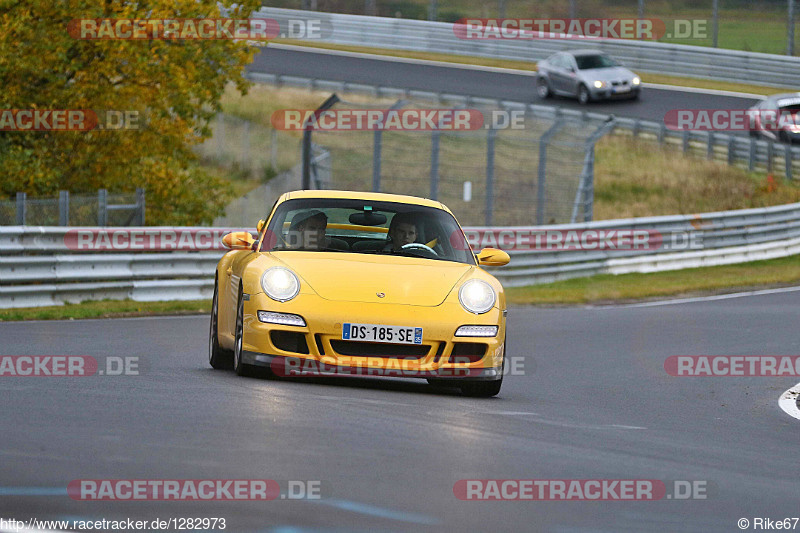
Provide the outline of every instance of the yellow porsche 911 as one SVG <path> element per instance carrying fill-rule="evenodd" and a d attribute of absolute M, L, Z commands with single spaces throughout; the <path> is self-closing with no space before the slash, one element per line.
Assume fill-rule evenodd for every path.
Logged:
<path fill-rule="evenodd" d="M 488 248 L 474 254 L 453 214 L 441 202 L 408 196 L 344 191 L 297 191 L 284 194 L 275 204 L 268 218 L 259 222 L 257 241 L 247 232 L 228 233 L 223 240 L 230 250 L 217 265 L 209 334 L 209 362 L 215 369 L 232 367 L 240 375 L 248 375 L 260 366 L 262 373 L 286 376 L 378 376 L 424 378 L 433 384 L 455 385 L 469 396 L 495 396 L 501 389 L 505 356 L 506 306 L 502 285 L 480 266 L 503 266 L 510 260 L 504 251 Z"/>

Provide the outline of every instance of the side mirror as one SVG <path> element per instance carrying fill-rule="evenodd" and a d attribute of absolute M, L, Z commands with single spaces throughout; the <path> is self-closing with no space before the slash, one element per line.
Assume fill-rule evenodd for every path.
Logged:
<path fill-rule="evenodd" d="M 260 219 L 257 224 L 257 233 L 261 233 L 265 225 L 265 221 L 266 222 L 264 219 Z"/>
<path fill-rule="evenodd" d="M 223 244 L 228 248 L 234 250 L 241 250 L 250 249 L 255 241 L 254 240 L 249 232 L 244 231 L 242 232 L 233 232 L 225 235 L 222 239 Z"/>
<path fill-rule="evenodd" d="M 505 251 L 493 248 L 483 248 L 476 256 L 478 263 L 483 266 L 503 266 L 509 263 L 511 257 Z"/>

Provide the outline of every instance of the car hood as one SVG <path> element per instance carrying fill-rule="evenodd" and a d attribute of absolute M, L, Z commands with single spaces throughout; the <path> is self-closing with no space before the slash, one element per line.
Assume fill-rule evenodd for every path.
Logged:
<path fill-rule="evenodd" d="M 436 306 L 441 304 L 461 278 L 476 266 L 453 262 L 410 257 L 346 253 L 285 251 L 271 254 L 292 270 L 323 299 L 338 301 L 364 302 L 426 306 Z M 385 294 L 381 298 L 378 293 Z"/>
<path fill-rule="evenodd" d="M 625 80 L 630 80 L 634 77 L 634 73 L 628 69 L 623 67 L 613 67 L 609 68 L 604 68 L 581 70 L 580 73 L 581 78 L 587 81 L 602 81 L 607 82 Z"/>

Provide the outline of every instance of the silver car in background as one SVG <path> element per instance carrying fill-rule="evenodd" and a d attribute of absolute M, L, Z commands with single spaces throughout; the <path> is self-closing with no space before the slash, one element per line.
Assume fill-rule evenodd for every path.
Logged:
<path fill-rule="evenodd" d="M 576 97 L 581 104 L 585 104 L 592 100 L 616 98 L 638 98 L 641 93 L 641 80 L 636 74 L 621 65 L 599 50 L 577 50 L 557 53 L 538 63 L 537 67 L 536 84 L 537 93 L 540 98 L 547 98 L 553 95 Z"/>

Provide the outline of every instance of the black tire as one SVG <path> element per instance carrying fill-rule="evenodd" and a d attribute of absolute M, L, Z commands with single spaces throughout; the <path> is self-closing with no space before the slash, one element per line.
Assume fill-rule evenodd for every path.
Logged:
<path fill-rule="evenodd" d="M 784 132 L 786 131 L 781 130 L 778 135 L 778 140 L 782 143 L 783 143 L 791 145 L 791 140 L 789 137 L 788 133 Z"/>
<path fill-rule="evenodd" d="M 588 104 L 591 100 L 591 95 L 587 87 L 582 83 L 578 88 L 577 98 L 579 103 L 582 105 Z"/>
<path fill-rule="evenodd" d="M 635 101 L 640 99 L 641 95 L 641 90 L 637 90 L 636 92 L 635 90 L 632 96 L 630 99 Z"/>
<path fill-rule="evenodd" d="M 452 387 L 457 388 L 459 385 L 451 380 L 444 379 L 438 378 L 426 378 L 427 383 L 432 386 L 441 387 Z"/>
<path fill-rule="evenodd" d="M 496 396 L 500 392 L 507 363 L 507 348 L 506 337 L 504 340 L 504 347 L 502 371 L 500 379 L 495 381 L 473 382 L 461 383 L 460 388 L 463 395 L 471 397 L 482 397 L 484 398 Z"/>
<path fill-rule="evenodd" d="M 498 394 L 502 386 L 502 379 L 494 381 L 479 382 L 465 383 L 460 386 L 463 395 L 471 397 L 492 397 Z"/>
<path fill-rule="evenodd" d="M 213 295 L 209 331 L 209 365 L 215 369 L 228 369 L 232 368 L 232 352 L 223 349 L 219 346 L 218 337 L 218 285 L 216 279 Z"/>
<path fill-rule="evenodd" d="M 540 99 L 546 99 L 552 97 L 552 92 L 549 86 L 549 83 L 546 78 L 539 76 L 541 77 L 537 77 L 537 94 Z"/>
<path fill-rule="evenodd" d="M 237 375 L 242 376 L 249 376 L 253 375 L 253 369 L 251 365 L 244 364 L 242 360 L 243 334 L 243 291 L 240 284 L 238 294 L 234 345 L 233 364 L 233 368 Z"/>

